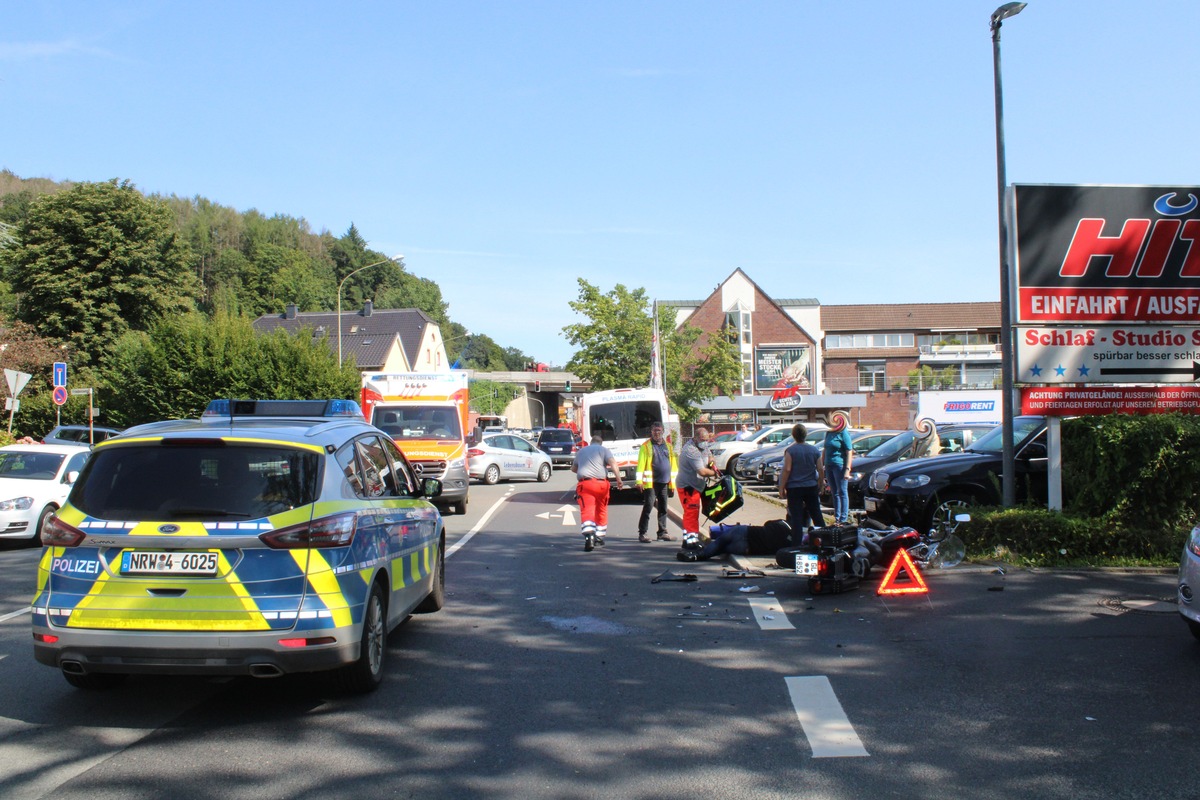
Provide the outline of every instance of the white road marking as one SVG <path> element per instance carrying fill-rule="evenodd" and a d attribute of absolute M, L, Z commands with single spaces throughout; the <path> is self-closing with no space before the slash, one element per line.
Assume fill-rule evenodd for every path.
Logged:
<path fill-rule="evenodd" d="M 747 598 L 755 618 L 762 630 L 794 629 L 794 627 L 784 612 L 779 602 L 773 597 L 756 596 Z"/>
<path fill-rule="evenodd" d="M 512 494 L 511 490 L 490 507 L 471 530 L 446 550 L 446 558 L 450 557 L 458 550 L 462 547 L 485 525 L 499 508 Z"/>
<path fill-rule="evenodd" d="M 30 613 L 30 609 L 28 606 L 19 610 L 0 616 L 0 622 L 3 622 L 21 615 Z"/>
<path fill-rule="evenodd" d="M 853 728 L 838 700 L 827 677 L 823 676 L 785 677 L 794 708 L 815 758 L 832 757 L 864 757 L 869 755 Z"/>
<path fill-rule="evenodd" d="M 548 520 L 555 517 L 561 517 L 563 521 L 562 524 L 566 526 L 574 527 L 577 523 L 575 515 L 575 507 L 571 505 L 565 505 L 555 510 L 562 513 L 544 512 L 534 515 L 538 518 Z"/>

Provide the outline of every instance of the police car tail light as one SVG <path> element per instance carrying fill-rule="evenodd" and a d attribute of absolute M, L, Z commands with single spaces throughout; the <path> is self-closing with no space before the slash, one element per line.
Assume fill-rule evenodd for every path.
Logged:
<path fill-rule="evenodd" d="M 348 546 L 353 539 L 356 528 L 357 514 L 349 513 L 320 518 L 305 523 L 262 534 L 259 538 L 269 547 L 278 549 L 327 548 Z"/>
<path fill-rule="evenodd" d="M 337 643 L 336 637 L 330 636 L 322 636 L 324 637 L 306 638 L 287 638 L 279 640 L 279 644 L 284 647 L 297 648 Z"/>
<path fill-rule="evenodd" d="M 44 546 L 67 547 L 74 547 L 79 545 L 85 538 L 83 531 L 65 523 L 55 515 L 51 515 L 42 527 L 41 541 Z"/>

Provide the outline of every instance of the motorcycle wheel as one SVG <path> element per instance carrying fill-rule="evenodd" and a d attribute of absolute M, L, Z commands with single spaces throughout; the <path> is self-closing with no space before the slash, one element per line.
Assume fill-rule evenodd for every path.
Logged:
<path fill-rule="evenodd" d="M 965 558 L 965 544 L 960 538 L 952 534 L 947 534 L 944 539 L 932 546 L 929 554 L 927 563 L 929 567 L 941 569 L 951 568 L 961 563 Z"/>

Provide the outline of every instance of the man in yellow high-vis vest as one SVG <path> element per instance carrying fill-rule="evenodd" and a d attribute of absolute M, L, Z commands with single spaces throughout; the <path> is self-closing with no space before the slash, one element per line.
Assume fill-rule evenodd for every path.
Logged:
<path fill-rule="evenodd" d="M 669 443 L 664 437 L 664 428 L 660 422 L 651 425 L 651 436 L 639 447 L 637 473 L 637 485 L 642 494 L 643 504 L 638 527 L 640 542 L 649 542 L 648 527 L 651 510 L 657 504 L 657 539 L 661 541 L 673 541 L 667 530 L 667 505 L 669 497 L 674 497 L 675 487 L 675 477 L 678 470 L 677 458 Z"/>

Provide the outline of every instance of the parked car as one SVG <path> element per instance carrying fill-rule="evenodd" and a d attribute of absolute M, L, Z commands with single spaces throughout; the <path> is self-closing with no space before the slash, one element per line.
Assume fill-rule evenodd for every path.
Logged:
<path fill-rule="evenodd" d="M 570 429 L 562 428 L 545 428 L 538 434 L 537 447 L 549 456 L 554 466 L 568 466 L 572 464 L 577 447 L 577 437 Z"/>
<path fill-rule="evenodd" d="M 760 483 L 777 486 L 782 467 L 783 457 L 787 447 L 791 444 L 790 440 L 775 448 L 768 448 L 758 461 L 756 479 Z M 850 432 L 855 457 L 869 449 L 872 442 L 877 444 L 899 435 L 900 431 L 852 430 Z M 826 437 L 829 432 L 826 428 L 809 434 L 805 442 L 822 448 Z"/>
<path fill-rule="evenodd" d="M 778 423 L 768 425 L 750 433 L 749 438 L 722 442 L 713 446 L 711 451 L 717 470 L 736 474 L 738 457 L 766 446 L 774 445 L 791 439 L 791 431 L 794 423 Z M 823 428 L 828 427 L 818 423 L 811 423 L 812 426 Z M 806 428 L 811 424 L 805 422 Z"/>
<path fill-rule="evenodd" d="M 72 486 L 91 454 L 90 448 L 82 450 L 76 445 L 33 445 L 0 446 L 0 538 L 36 540 L 49 517 L 63 505 Z"/>
<path fill-rule="evenodd" d="M 44 444 L 53 444 L 87 446 L 104 441 L 121 433 L 123 429 L 108 427 L 81 425 L 59 425 L 54 428 L 41 439 Z"/>
<path fill-rule="evenodd" d="M 484 435 L 482 442 L 471 447 L 468 451 L 468 469 L 470 477 L 479 479 L 490 486 L 502 480 L 521 478 L 535 479 L 540 482 L 548 482 L 552 473 L 552 462 L 550 457 L 522 437 L 511 434 Z"/>
<path fill-rule="evenodd" d="M 921 531 L 951 523 L 955 514 L 965 507 L 979 505 L 998 505 L 1001 501 L 1001 488 L 1003 427 L 997 426 L 959 452 L 928 458 L 912 459 L 878 468 L 869 478 L 864 507 L 870 516 L 885 523 L 911 526 Z M 1029 500 L 1045 503 L 1047 495 L 1047 467 L 1046 418 L 1039 416 L 1019 416 L 1013 420 L 1013 438 L 1015 464 L 1014 489 L 1018 502 Z"/>
<path fill-rule="evenodd" d="M 199 419 L 150 423 L 96 446 L 63 507 L 46 521 L 31 613 L 34 654 L 39 662 L 59 669 L 71 685 L 89 690 L 116 686 L 130 673 L 237 675 L 267 678 L 295 672 L 337 670 L 341 687 L 354 692 L 372 691 L 382 681 L 390 633 L 413 613 L 438 611 L 444 602 L 445 533 L 442 518 L 430 499 L 441 491 L 439 478 L 419 479 L 391 438 L 363 420 L 361 408 L 354 401 L 216 400 Z"/>
<path fill-rule="evenodd" d="M 861 456 L 856 454 L 852 466 L 851 476 L 847 484 L 850 509 L 862 509 L 867 488 L 866 483 L 871 473 L 885 465 L 913 458 L 917 443 L 915 431 L 909 430 L 898 433 L 892 438 Z M 938 426 L 939 446 L 939 455 L 960 452 L 996 426 L 989 423 L 979 424 L 958 424 Z"/>
<path fill-rule="evenodd" d="M 1200 641 L 1200 606 L 1194 605 L 1197 599 L 1197 594 L 1200 590 L 1200 526 L 1196 526 L 1191 531 L 1183 546 L 1178 576 L 1178 588 L 1177 601 L 1179 612 L 1194 637 Z"/>

